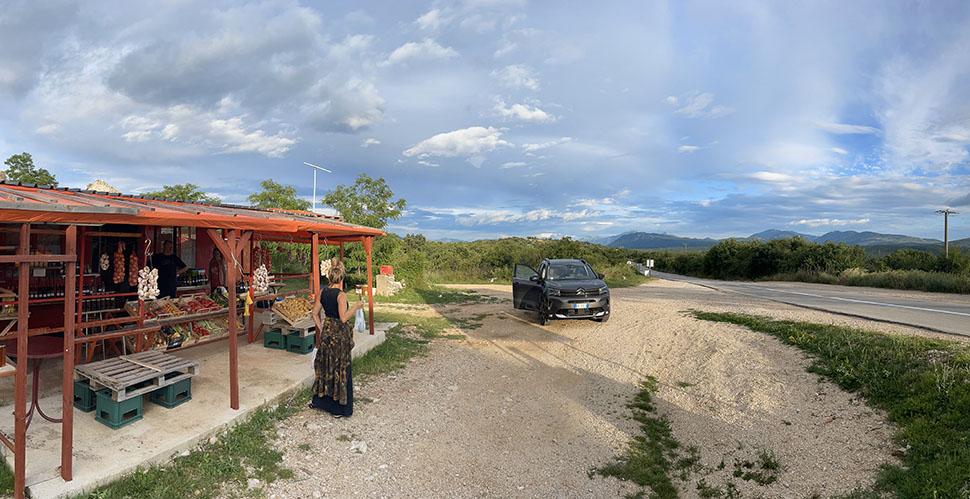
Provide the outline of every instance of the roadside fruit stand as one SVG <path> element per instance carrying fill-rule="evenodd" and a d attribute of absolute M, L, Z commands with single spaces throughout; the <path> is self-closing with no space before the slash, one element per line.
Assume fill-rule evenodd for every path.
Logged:
<path fill-rule="evenodd" d="M 374 238 L 384 235 L 380 230 L 346 223 L 341 218 L 300 211 L 268 210 L 232 205 L 210 205 L 85 190 L 0 182 L 0 362 L 0 377 L 13 377 L 15 390 L 13 435 L 8 428 L 0 428 L 0 441 L 14 452 L 15 497 L 24 497 L 27 429 L 35 408 L 42 417 L 57 423 L 36 405 L 36 373 L 42 358 L 63 357 L 60 477 L 69 482 L 72 476 L 74 385 L 77 374 L 84 374 L 99 386 L 112 386 L 113 381 L 94 368 L 74 368 L 102 363 L 109 367 L 124 363 L 160 387 L 184 379 L 157 373 L 160 364 L 181 365 L 168 354 L 181 348 L 228 339 L 230 408 L 239 410 L 237 337 L 246 333 L 249 343 L 258 335 L 256 315 L 273 312 L 284 318 L 306 313 L 307 300 L 276 303 L 276 299 L 299 293 L 266 291 L 256 296 L 247 290 L 252 282 L 260 289 L 276 289 L 268 275 L 269 253 L 263 246 L 282 242 L 310 244 L 310 297 L 320 294 L 319 244 L 339 246 L 342 256 L 344 243 L 361 242 L 365 251 L 368 289 L 372 289 L 371 252 Z M 151 269 L 151 254 L 161 252 L 161 241 L 173 241 L 177 254 L 191 269 L 180 277 L 176 296 L 156 300 L 158 274 Z M 203 266 L 215 252 L 221 253 L 225 266 L 224 293 L 212 292 Z M 27 361 L 34 359 L 34 398 L 28 414 Z M 368 293 L 370 333 L 374 332 L 372 293 Z M 178 376 L 189 376 L 198 368 L 184 365 Z M 271 308 L 252 306 L 259 301 L 275 302 Z M 240 306 L 240 293 L 249 294 Z"/>

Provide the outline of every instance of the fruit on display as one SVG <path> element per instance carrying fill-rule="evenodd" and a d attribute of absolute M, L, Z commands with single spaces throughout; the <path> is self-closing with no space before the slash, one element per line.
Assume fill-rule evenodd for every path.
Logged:
<path fill-rule="evenodd" d="M 114 270 L 112 282 L 115 284 L 119 284 L 124 281 L 125 273 L 125 268 L 124 249 L 123 244 L 119 244 L 118 248 L 114 254 Z"/>
<path fill-rule="evenodd" d="M 309 315 L 312 309 L 312 305 L 307 299 L 298 297 L 289 297 L 284 300 L 275 304 L 273 308 L 278 308 L 278 311 L 294 320 L 302 318 Z"/>
<path fill-rule="evenodd" d="M 107 271 L 110 267 L 110 258 L 107 253 L 103 253 L 100 255 L 99 266 L 102 271 Z"/>
<path fill-rule="evenodd" d="M 206 329 L 198 322 L 193 322 L 191 325 L 193 335 L 200 338 L 209 336 L 210 332 Z"/>
<path fill-rule="evenodd" d="M 265 265 L 261 265 L 253 274 L 253 290 L 257 293 L 264 293 L 268 290 L 269 284 L 269 276 L 268 271 Z"/>
<path fill-rule="evenodd" d="M 160 291 L 158 287 L 158 269 L 150 269 L 146 266 L 138 272 L 137 282 L 138 290 L 138 298 L 141 300 L 154 300 L 159 295 Z"/>

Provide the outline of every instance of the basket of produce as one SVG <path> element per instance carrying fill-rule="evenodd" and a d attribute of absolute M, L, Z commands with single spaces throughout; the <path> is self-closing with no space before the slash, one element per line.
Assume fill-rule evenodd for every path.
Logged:
<path fill-rule="evenodd" d="M 287 297 L 285 300 L 274 303 L 271 309 L 292 326 L 309 316 L 312 310 L 312 305 L 310 301 L 304 298 L 298 297 Z"/>

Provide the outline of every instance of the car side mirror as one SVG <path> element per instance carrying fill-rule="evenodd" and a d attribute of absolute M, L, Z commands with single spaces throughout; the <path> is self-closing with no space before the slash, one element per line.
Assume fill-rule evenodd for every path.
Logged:
<path fill-rule="evenodd" d="M 602 280 L 606 277 L 605 276 L 603 273 L 599 273 L 598 276 L 599 279 Z"/>
<path fill-rule="evenodd" d="M 532 275 L 529 279 L 530 281 L 535 282 L 539 282 L 540 280 L 539 276 L 537 275 Z"/>

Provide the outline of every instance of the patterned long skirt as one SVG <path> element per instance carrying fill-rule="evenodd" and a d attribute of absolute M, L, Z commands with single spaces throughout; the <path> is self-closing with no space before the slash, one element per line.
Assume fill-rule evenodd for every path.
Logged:
<path fill-rule="evenodd" d="M 314 395 L 312 403 L 315 408 L 322 409 L 335 415 L 350 416 L 353 412 L 353 393 L 351 363 L 351 352 L 354 345 L 352 329 L 349 324 L 334 318 L 326 317 L 324 321 L 321 341 L 314 360 L 315 378 L 313 386 Z"/>

